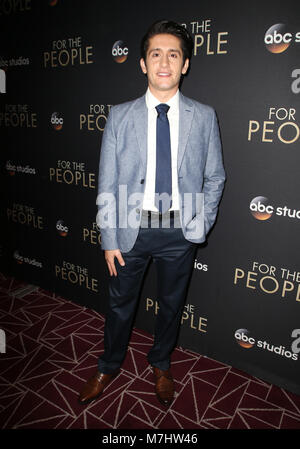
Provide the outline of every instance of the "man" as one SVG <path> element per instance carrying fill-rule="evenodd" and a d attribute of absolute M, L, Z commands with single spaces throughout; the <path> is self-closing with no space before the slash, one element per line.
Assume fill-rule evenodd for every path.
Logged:
<path fill-rule="evenodd" d="M 148 263 L 151 258 L 157 268 L 159 312 L 156 319 L 154 343 L 147 357 L 154 374 L 156 396 L 163 405 L 170 406 L 174 396 L 174 384 L 170 369 L 170 357 L 176 342 L 188 284 L 198 243 L 205 241 L 208 232 L 214 223 L 225 179 L 218 125 L 213 109 L 183 96 L 179 91 L 180 78 L 187 73 L 193 48 L 193 41 L 184 27 L 169 21 L 161 21 L 152 25 L 143 39 L 142 46 L 141 68 L 148 81 L 148 88 L 145 96 L 112 108 L 104 131 L 100 158 L 97 221 L 100 225 L 102 246 L 110 275 L 109 306 L 106 316 L 104 339 L 105 352 L 100 357 L 96 374 L 88 380 L 79 397 L 79 402 L 85 404 L 97 398 L 118 372 L 126 354 L 140 287 Z"/>

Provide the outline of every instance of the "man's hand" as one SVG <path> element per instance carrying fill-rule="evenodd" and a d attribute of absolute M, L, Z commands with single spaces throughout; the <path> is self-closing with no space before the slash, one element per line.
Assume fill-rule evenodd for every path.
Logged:
<path fill-rule="evenodd" d="M 116 257 L 121 266 L 124 266 L 125 264 L 124 260 L 121 253 L 119 249 L 115 250 L 105 250 L 105 259 L 109 270 L 110 276 L 117 276 L 117 272 L 116 270 L 114 258 Z"/>

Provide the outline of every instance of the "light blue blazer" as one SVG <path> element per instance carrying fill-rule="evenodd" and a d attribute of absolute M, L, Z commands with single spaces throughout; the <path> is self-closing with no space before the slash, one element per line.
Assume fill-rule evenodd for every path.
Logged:
<path fill-rule="evenodd" d="M 101 234 L 101 245 L 103 250 L 120 249 L 121 252 L 128 252 L 133 246 L 137 237 L 140 224 L 146 175 L 147 157 L 147 144 L 148 112 L 144 95 L 135 100 L 111 107 L 103 135 L 100 158 L 97 201 L 98 212 L 96 220 L 100 228 Z M 178 164 L 177 168 L 181 225 L 183 234 L 186 239 L 196 243 L 204 242 L 207 234 L 215 221 L 225 180 L 219 129 L 215 112 L 211 107 L 200 103 L 184 96 L 180 92 L 179 99 L 179 123 Z"/>

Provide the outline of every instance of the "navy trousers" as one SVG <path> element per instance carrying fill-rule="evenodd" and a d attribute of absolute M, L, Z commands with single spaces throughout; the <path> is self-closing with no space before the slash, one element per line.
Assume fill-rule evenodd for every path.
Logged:
<path fill-rule="evenodd" d="M 190 242 L 184 238 L 180 224 L 179 216 L 176 211 L 174 216 L 168 216 L 171 225 L 165 228 L 166 222 L 154 216 L 149 218 L 148 212 L 143 211 L 141 226 L 134 246 L 128 253 L 121 253 L 126 265 L 122 267 L 115 258 L 115 262 L 118 275 L 110 277 L 109 290 L 109 301 L 105 324 L 104 339 L 104 352 L 98 360 L 98 370 L 103 373 L 113 373 L 119 369 L 126 355 L 141 286 L 147 266 L 152 258 L 157 271 L 157 300 L 159 308 L 155 324 L 154 343 L 147 356 L 148 362 L 152 365 L 164 370 L 168 369 L 170 365 L 170 357 L 176 343 L 188 285 L 193 266 L 197 244 Z"/>

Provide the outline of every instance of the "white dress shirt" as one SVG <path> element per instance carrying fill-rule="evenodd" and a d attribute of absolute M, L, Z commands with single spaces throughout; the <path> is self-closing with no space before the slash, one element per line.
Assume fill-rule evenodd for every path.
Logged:
<path fill-rule="evenodd" d="M 155 98 L 148 88 L 146 95 L 146 103 L 148 110 L 148 136 L 147 159 L 147 166 L 143 204 L 143 209 L 146 210 L 158 211 L 155 205 L 155 188 L 156 166 L 156 132 L 157 112 L 155 107 L 162 102 Z M 178 189 L 177 161 L 178 147 L 179 121 L 179 91 L 177 90 L 176 94 L 166 103 L 170 108 L 167 114 L 169 122 L 170 128 L 171 155 L 172 173 L 172 206 L 169 210 L 179 210 Z"/>

